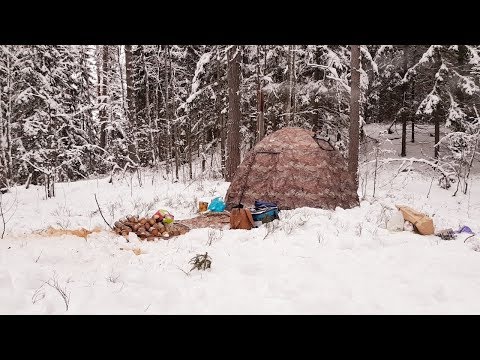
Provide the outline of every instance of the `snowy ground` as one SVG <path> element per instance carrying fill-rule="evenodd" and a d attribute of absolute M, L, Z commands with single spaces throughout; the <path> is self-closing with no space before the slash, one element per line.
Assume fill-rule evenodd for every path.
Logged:
<path fill-rule="evenodd" d="M 172 184 L 159 176 L 145 173 L 141 188 L 135 177 L 115 180 L 113 184 L 104 179 L 57 184 L 55 199 L 44 200 L 44 188 L 33 186 L 27 190 L 20 186 L 3 197 L 3 208 L 7 210 L 6 236 L 0 243 L 0 313 L 5 314 L 433 314 L 480 314 L 480 251 L 480 236 L 464 242 L 465 234 L 450 242 L 434 236 L 422 236 L 407 232 L 393 233 L 384 228 L 394 204 L 409 205 L 432 216 L 437 229 L 469 225 L 475 233 L 480 233 L 480 179 L 475 175 L 470 192 L 452 197 L 453 190 L 440 189 L 427 173 L 406 172 L 398 174 L 384 170 L 378 174 L 374 199 L 372 177 L 362 177 L 364 186 L 358 193 L 364 198 L 359 208 L 333 211 L 305 208 L 281 212 L 281 220 L 251 231 L 198 229 L 168 241 L 126 243 L 125 239 L 107 231 L 92 234 L 86 239 L 72 236 L 44 237 L 31 233 L 49 226 L 70 228 L 99 226 L 106 229 L 95 203 L 95 193 L 109 222 L 131 213 L 152 213 L 161 208 L 171 210 L 177 219 L 193 217 L 199 200 L 225 195 L 229 183 L 211 180 Z M 212 269 L 204 272 L 190 271 L 189 260 L 197 254 L 207 252 L 212 258 Z M 44 282 L 53 284 L 55 279 L 68 296 L 68 312 L 61 293 Z M 121 248 L 141 248 L 142 255 Z"/>

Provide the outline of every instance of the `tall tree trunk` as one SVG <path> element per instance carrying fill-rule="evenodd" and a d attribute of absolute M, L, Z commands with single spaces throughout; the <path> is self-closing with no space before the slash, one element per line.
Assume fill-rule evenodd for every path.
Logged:
<path fill-rule="evenodd" d="M 177 143 L 177 139 L 179 138 L 178 130 L 178 126 L 177 124 L 173 124 L 173 148 L 175 160 L 175 177 L 178 181 L 179 177 L 179 171 L 180 163 L 179 152 L 179 148 Z"/>
<path fill-rule="evenodd" d="M 290 119 L 295 125 L 296 105 L 296 69 L 295 71 L 296 63 L 296 45 L 293 45 L 292 56 L 292 67 L 291 82 L 290 87 L 291 85 L 291 104 L 292 114 Z"/>
<path fill-rule="evenodd" d="M 261 71 L 260 70 L 260 56 L 259 45 L 256 46 L 257 54 L 257 137 L 256 135 L 257 142 L 264 138 L 265 133 L 264 112 L 263 86 L 263 82 L 260 78 Z"/>
<path fill-rule="evenodd" d="M 435 124 L 435 138 L 434 155 L 435 159 L 438 159 L 439 155 L 439 146 L 437 146 L 440 140 L 440 118 L 438 115 L 438 110 L 436 110 L 433 112 Z"/>
<path fill-rule="evenodd" d="M 401 156 L 404 157 L 406 156 L 406 142 L 407 122 L 408 118 L 407 113 L 407 95 L 408 83 L 405 83 L 402 87 L 402 93 L 403 97 L 402 104 L 402 108 L 400 109 L 401 113 L 400 112 L 402 123 L 402 133 L 401 152 Z M 408 70 L 408 66 L 409 46 L 404 44 L 403 49 L 403 60 L 402 58 L 403 75 L 405 76 Z"/>
<path fill-rule="evenodd" d="M 122 108 L 127 119 L 128 119 L 128 111 L 126 101 L 126 94 L 123 78 L 123 70 L 121 62 L 121 45 L 116 45 L 117 51 L 117 57 L 118 69 L 120 77 L 121 90 L 122 96 Z"/>
<path fill-rule="evenodd" d="M 240 94 L 239 90 L 240 80 L 240 52 L 237 46 L 232 46 L 228 52 L 228 88 L 229 94 L 228 99 L 229 103 L 228 114 L 228 124 L 227 147 L 228 151 L 226 165 L 226 181 L 232 181 L 237 168 L 240 163 L 240 119 L 241 115 L 240 110 Z"/>
<path fill-rule="evenodd" d="M 156 148 L 153 133 L 154 129 L 151 117 L 150 94 L 150 88 L 149 83 L 148 70 L 145 57 L 145 49 L 143 46 L 142 51 L 142 60 L 144 68 L 144 74 L 145 94 L 145 100 L 146 106 L 145 110 L 146 116 L 146 120 L 148 121 L 149 129 L 149 137 L 150 143 L 149 145 L 151 150 L 152 158 L 152 163 L 155 164 L 156 162 Z"/>
<path fill-rule="evenodd" d="M 133 73 L 132 49 L 131 45 L 125 45 L 124 50 L 125 48 L 125 63 L 126 85 L 126 93 L 127 111 L 128 119 L 131 125 L 135 125 L 134 114 L 135 116 L 134 103 L 134 96 Z"/>
<path fill-rule="evenodd" d="M 102 148 L 106 148 L 106 143 L 107 135 L 106 126 L 108 118 L 107 109 L 107 88 L 108 80 L 109 58 L 109 45 L 102 45 L 102 61 L 101 94 L 102 98 L 101 102 L 100 119 L 101 128 L 100 133 L 100 145 Z"/>
<path fill-rule="evenodd" d="M 187 127 L 187 137 L 188 155 L 189 175 L 189 179 L 193 179 L 192 159 L 193 146 L 192 141 L 192 121 L 190 117 L 189 116 Z"/>
<path fill-rule="evenodd" d="M 5 122 L 4 133 L 6 144 L 6 150 L 4 155 L 5 157 L 6 171 L 5 171 L 7 180 L 11 180 L 13 176 L 12 147 L 11 131 L 12 117 L 12 65 L 10 57 L 10 54 L 7 54 L 7 106 L 5 118 Z"/>
<path fill-rule="evenodd" d="M 406 156 L 406 145 L 407 125 L 407 116 L 406 111 L 402 111 L 401 115 L 402 119 L 402 127 L 401 146 L 401 156 L 404 157 Z"/>
<path fill-rule="evenodd" d="M 412 110 L 411 117 L 411 142 L 414 143 L 415 141 L 415 114 Z M 415 98 L 415 79 L 412 79 L 411 94 L 411 102 L 413 108 L 413 105 L 414 107 L 413 102 Z"/>
<path fill-rule="evenodd" d="M 128 148 L 129 158 L 137 164 L 140 162 L 137 152 L 136 143 L 136 131 L 137 133 L 135 116 L 136 116 L 134 96 L 133 70 L 132 45 L 124 45 L 125 61 L 125 69 L 126 91 L 126 105 L 128 124 L 129 122 L 130 135 L 131 137 L 127 147 Z"/>
<path fill-rule="evenodd" d="M 0 141 L 0 188 L 1 187 L 6 185 L 7 169 L 6 153 L 5 148 L 3 141 Z M 5 121 L 3 115 L 3 109 L 1 105 L 3 97 L 2 87 L 0 85 L 0 140 L 3 140 L 6 136 Z"/>
<path fill-rule="evenodd" d="M 320 117 L 319 104 L 317 100 L 315 94 L 314 101 L 314 113 L 312 116 L 313 128 L 315 132 L 320 131 L 322 127 L 320 123 Z M 319 65 L 321 64 L 321 54 L 319 49 L 317 45 L 317 47 L 315 53 L 315 62 L 318 66 Z M 317 83 L 320 79 L 320 67 L 315 67 L 314 70 L 314 79 Z"/>
<path fill-rule="evenodd" d="M 355 180 L 358 184 L 358 168 L 359 146 L 359 109 L 360 87 L 360 49 L 359 45 L 351 45 L 351 87 L 350 110 L 349 146 L 348 159 L 348 170 L 355 178 Z"/>
<path fill-rule="evenodd" d="M 292 116 L 291 111 L 292 113 L 292 104 L 293 82 L 293 46 L 289 44 L 288 49 L 288 93 L 286 101 L 286 117 L 285 115 L 286 122 L 286 126 L 290 126 L 291 124 Z"/>
<path fill-rule="evenodd" d="M 218 118 L 218 123 L 220 126 L 220 144 L 221 166 L 221 172 L 223 177 L 227 176 L 226 175 L 226 149 L 225 151 L 226 145 L 226 129 L 224 117 L 222 113 L 222 109 L 221 96 L 220 97 L 222 87 L 221 80 L 221 65 L 219 48 L 217 45 L 217 72 L 216 76 L 217 84 L 217 91 L 218 95 L 216 97 L 216 111 Z"/>
<path fill-rule="evenodd" d="M 166 54 L 164 62 L 165 72 L 165 105 L 166 131 L 167 137 L 166 135 L 167 142 L 166 146 L 167 150 L 166 157 L 166 171 L 169 175 L 171 168 L 170 162 L 171 160 L 172 149 L 171 138 L 172 140 L 171 133 L 171 121 L 169 109 L 169 102 L 170 100 L 169 93 L 171 78 L 171 68 L 170 49 L 169 45 L 166 45 Z"/>
<path fill-rule="evenodd" d="M 95 51 L 96 68 L 97 76 L 97 84 L 96 88 L 97 92 L 97 98 L 101 97 L 102 91 L 102 83 L 103 75 L 102 71 L 103 67 L 101 57 L 102 59 L 103 50 L 103 46 L 101 45 L 97 45 Z"/>
<path fill-rule="evenodd" d="M 161 108 L 160 103 L 161 86 L 160 73 L 160 45 L 156 45 L 155 48 L 156 77 L 154 87 L 154 96 L 153 103 L 154 109 L 153 111 L 154 117 L 153 121 L 155 129 L 155 145 L 157 149 L 157 155 L 160 162 L 164 160 L 164 154 L 162 150 L 165 147 L 161 145 L 163 145 L 164 135 L 161 130 L 160 109 Z"/>

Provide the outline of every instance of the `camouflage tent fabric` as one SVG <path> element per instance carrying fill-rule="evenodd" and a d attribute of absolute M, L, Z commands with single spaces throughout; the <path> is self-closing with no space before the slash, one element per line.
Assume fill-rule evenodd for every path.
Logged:
<path fill-rule="evenodd" d="M 277 203 L 280 209 L 290 209 L 302 207 L 310 207 L 327 209 L 344 208 L 351 208 L 359 205 L 356 182 L 354 178 L 347 170 L 347 163 L 343 156 L 326 141 L 316 139 L 313 132 L 305 129 L 288 127 L 281 129 L 264 138 L 251 150 L 247 154 L 238 168 L 226 194 L 225 200 L 228 210 L 240 203 L 248 207 L 253 206 L 255 200 L 262 200 Z"/>

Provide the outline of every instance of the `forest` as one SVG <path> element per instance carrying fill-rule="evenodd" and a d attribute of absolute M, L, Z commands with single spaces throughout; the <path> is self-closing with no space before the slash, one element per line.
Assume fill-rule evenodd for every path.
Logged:
<path fill-rule="evenodd" d="M 44 184 L 50 197 L 55 195 L 55 183 L 82 179 L 145 168 L 163 168 L 170 179 L 195 178 L 203 174 L 230 180 L 243 155 L 266 135 L 286 126 L 304 127 L 329 138 L 332 144 L 346 156 L 349 142 L 351 69 L 350 46 L 330 45 L 159 45 L 1 45 L 0 53 L 0 187 L 9 188 L 16 185 Z M 431 124 L 435 129 L 430 153 L 424 155 L 439 167 L 448 164 L 449 174 L 459 179 L 467 178 L 476 154 L 480 128 L 478 111 L 480 70 L 479 45 L 361 45 L 360 50 L 360 142 L 368 140 L 362 128 L 367 124 L 382 123 L 388 132 L 398 125 L 401 129 L 402 144 L 401 156 L 408 156 L 408 146 L 415 141 L 416 125 Z M 447 134 L 439 134 L 442 126 L 450 130 Z M 198 174 L 194 163 L 202 164 Z"/>
<path fill-rule="evenodd" d="M 480 45 L 13 45 L 0 45 L 0 314 L 480 314 L 480 185 Z"/>

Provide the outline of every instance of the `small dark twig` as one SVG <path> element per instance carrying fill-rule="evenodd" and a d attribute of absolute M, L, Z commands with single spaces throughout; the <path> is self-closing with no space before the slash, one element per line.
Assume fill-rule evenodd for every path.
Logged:
<path fill-rule="evenodd" d="M 182 269 L 178 266 L 177 267 L 178 269 L 182 271 L 182 272 L 186 274 L 186 276 L 190 276 L 190 273 L 188 273 Z"/>
<path fill-rule="evenodd" d="M 0 239 L 3 239 L 5 233 L 6 223 L 4 214 L 3 210 L 2 201 L 2 194 L 0 194 L 0 214 L 3 226 L 2 233 L 0 237 Z"/>
<path fill-rule="evenodd" d="M 466 243 L 466 241 L 476 235 L 474 234 L 473 234 L 469 236 L 464 240 L 464 243 Z"/>
<path fill-rule="evenodd" d="M 105 223 L 109 226 L 112 231 L 113 229 L 113 227 L 106 221 L 105 217 L 104 217 L 99 204 L 97 199 L 96 194 L 94 194 L 95 200 L 99 211 Z"/>
<path fill-rule="evenodd" d="M 42 292 L 42 289 L 44 285 L 43 283 L 39 288 L 36 289 L 32 297 L 32 303 L 34 304 L 41 300 L 45 298 L 45 292 Z"/>
<path fill-rule="evenodd" d="M 35 263 L 37 263 L 40 257 L 43 252 L 43 251 L 42 249 L 39 255 L 35 261 Z"/>

